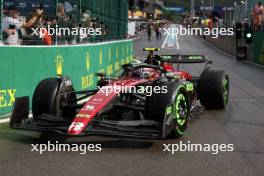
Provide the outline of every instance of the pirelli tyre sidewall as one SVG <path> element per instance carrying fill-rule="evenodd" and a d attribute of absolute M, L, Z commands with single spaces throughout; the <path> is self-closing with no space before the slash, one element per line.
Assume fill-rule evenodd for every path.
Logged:
<path fill-rule="evenodd" d="M 198 86 L 198 98 L 199 98 L 202 105 L 207 109 L 214 109 L 218 110 L 225 109 L 228 103 L 229 99 L 229 77 L 227 73 L 223 71 L 213 70 L 209 69 L 202 73 Z"/>

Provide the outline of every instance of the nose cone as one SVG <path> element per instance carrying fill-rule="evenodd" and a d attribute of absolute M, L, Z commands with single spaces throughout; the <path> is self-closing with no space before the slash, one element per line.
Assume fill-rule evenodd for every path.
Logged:
<path fill-rule="evenodd" d="M 84 129 L 84 123 L 80 122 L 73 122 L 70 126 L 68 130 L 68 134 L 71 135 L 79 135 Z"/>

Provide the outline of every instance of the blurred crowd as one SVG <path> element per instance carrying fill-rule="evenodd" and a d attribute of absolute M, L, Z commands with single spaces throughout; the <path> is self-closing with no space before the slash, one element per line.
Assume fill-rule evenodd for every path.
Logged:
<path fill-rule="evenodd" d="M 152 32 L 154 31 L 156 38 L 156 40 L 161 40 L 162 38 L 162 29 L 166 26 L 166 22 L 164 21 L 151 21 L 153 22 L 149 22 L 147 26 L 147 30 L 148 40 L 150 41 L 152 36 Z"/>
<path fill-rule="evenodd" d="M 20 10 L 15 6 L 11 5 L 6 9 L 4 11 L 4 16 L 2 19 L 2 26 L 3 44 L 6 45 L 72 45 L 82 43 L 98 42 L 103 41 L 106 36 L 110 31 L 109 31 L 108 27 L 101 22 L 99 18 L 93 18 L 90 11 L 84 9 L 80 10 L 76 5 L 72 6 L 68 4 L 59 3 L 57 9 L 56 15 L 50 16 L 45 13 L 45 8 L 41 5 L 32 9 L 28 16 L 20 16 Z M 34 29 L 43 30 L 47 30 L 48 26 L 51 27 L 66 28 L 70 29 L 77 28 L 101 28 L 102 32 L 102 36 L 92 36 L 88 35 L 84 38 L 79 36 L 73 35 L 49 35 L 47 32 L 44 36 L 36 35 Z"/>
<path fill-rule="evenodd" d="M 246 14 L 242 17 L 244 18 L 235 19 L 234 16 L 230 18 L 226 18 L 223 14 L 222 16 L 218 14 L 213 11 L 204 15 L 205 13 L 202 15 L 196 17 L 192 17 L 188 15 L 183 18 L 182 25 L 197 28 L 195 27 L 200 27 L 204 28 L 204 27 L 212 29 L 213 28 L 218 28 L 235 27 L 236 22 L 249 23 L 253 30 L 257 32 L 258 31 L 264 31 L 264 7 L 262 2 L 257 2 L 253 7 L 250 11 L 251 11 L 251 17 L 246 16 Z M 231 23 L 229 22 L 232 21 Z"/>

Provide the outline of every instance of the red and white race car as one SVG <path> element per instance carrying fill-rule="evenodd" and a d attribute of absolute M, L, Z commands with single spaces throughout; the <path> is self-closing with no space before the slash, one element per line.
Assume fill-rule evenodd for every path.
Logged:
<path fill-rule="evenodd" d="M 128 64 L 122 66 L 122 72 L 119 76 L 111 77 L 101 73 L 97 75 L 101 78 L 98 82 L 98 86 L 95 90 L 75 91 L 72 82 L 68 77 L 50 78 L 44 80 L 39 83 L 35 90 L 32 101 L 32 110 L 33 118 L 29 118 L 29 97 L 21 97 L 16 99 L 10 122 L 11 128 L 44 132 L 54 132 L 69 136 L 82 136 L 97 135 L 116 136 L 157 139 L 171 137 L 180 137 L 185 133 L 190 118 L 200 113 L 203 108 L 198 101 L 207 109 L 223 109 L 227 106 L 229 91 L 229 79 L 227 74 L 222 71 L 215 71 L 210 69 L 210 62 L 205 56 L 178 56 L 160 56 L 159 65 L 148 64 L 139 62 Z M 206 66 L 204 71 L 199 77 L 195 77 L 184 71 L 173 68 L 174 63 L 180 63 L 185 62 L 196 63 L 205 62 Z"/>

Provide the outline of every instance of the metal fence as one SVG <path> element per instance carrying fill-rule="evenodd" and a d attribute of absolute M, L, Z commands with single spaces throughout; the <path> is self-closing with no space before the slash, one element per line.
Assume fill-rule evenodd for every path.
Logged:
<path fill-rule="evenodd" d="M 90 43 L 94 43 L 112 40 L 118 40 L 126 38 L 127 34 L 128 6 L 128 0 L 1 0 L 0 17 L 0 43 L 6 45 L 70 45 Z"/>

